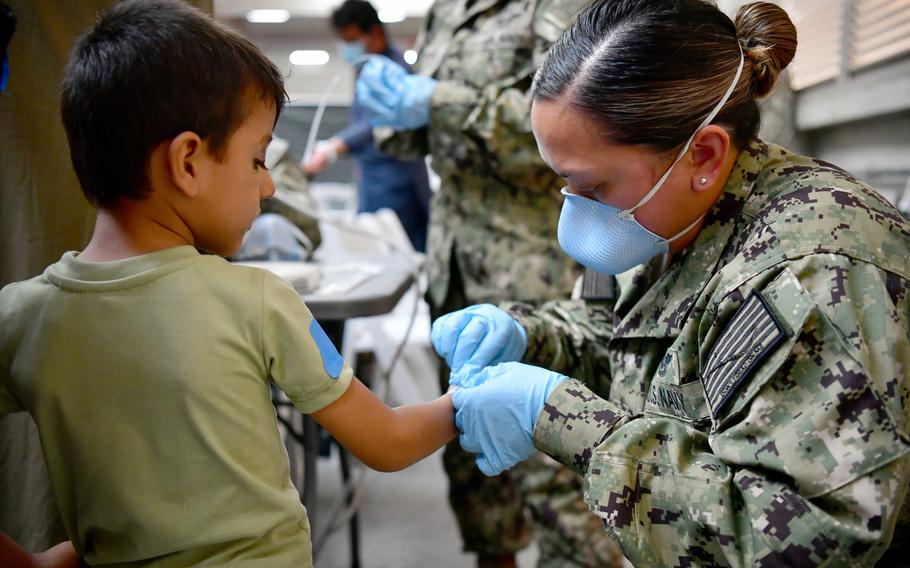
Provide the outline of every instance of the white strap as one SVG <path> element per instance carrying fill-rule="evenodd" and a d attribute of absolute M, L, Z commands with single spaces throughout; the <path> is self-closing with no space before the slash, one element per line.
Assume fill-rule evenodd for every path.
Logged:
<path fill-rule="evenodd" d="M 686 234 L 694 227 L 704 218 L 706 214 L 702 214 L 698 218 L 676 235 L 666 240 L 667 244 L 674 241 Z"/>

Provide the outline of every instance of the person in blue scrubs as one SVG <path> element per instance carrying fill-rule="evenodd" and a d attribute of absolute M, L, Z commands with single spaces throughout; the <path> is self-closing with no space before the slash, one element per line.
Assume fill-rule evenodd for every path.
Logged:
<path fill-rule="evenodd" d="M 396 212 L 415 250 L 425 252 L 429 200 L 431 195 L 425 163 L 421 160 L 403 161 L 382 153 L 375 148 L 372 135 L 371 112 L 355 99 L 350 108 L 350 125 L 327 140 L 319 142 L 309 158 L 304 162 L 304 170 L 311 176 L 322 171 L 340 155 L 350 153 L 356 158 L 355 180 L 359 191 L 358 212 L 374 212 L 381 208 L 390 208 Z M 339 48 L 342 57 L 356 68 L 358 63 L 369 54 L 380 54 L 386 56 L 410 72 L 411 68 L 404 60 L 402 52 L 392 46 L 374 7 L 366 0 L 347 0 L 331 14 L 332 26 L 341 40 Z"/>

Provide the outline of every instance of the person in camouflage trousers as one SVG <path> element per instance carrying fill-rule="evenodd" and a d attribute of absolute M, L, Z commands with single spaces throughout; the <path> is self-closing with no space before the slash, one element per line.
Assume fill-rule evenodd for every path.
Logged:
<path fill-rule="evenodd" d="M 910 471 L 910 223 L 873 189 L 835 166 L 757 140 L 754 99 L 766 94 L 795 51 L 795 31 L 781 8 L 761 2 L 743 7 L 734 26 L 700 1 L 617 0 L 596 2 L 552 49 L 537 78 L 532 121 L 542 152 L 559 171 L 568 163 L 589 180 L 568 189 L 619 208 L 633 208 L 647 192 L 657 201 L 644 217 L 677 227 L 657 233 L 670 236 L 702 213 L 705 219 L 662 254 L 616 276 L 617 296 L 612 306 L 563 299 L 538 306 L 513 301 L 487 317 L 487 329 L 506 329 L 496 319 L 508 313 L 527 336 L 521 360 L 478 369 L 490 361 L 468 356 L 454 396 L 462 442 L 491 475 L 523 458 L 530 444 L 584 475 L 586 503 L 635 566 L 892 566 L 905 564 L 910 522 L 907 501 Z M 617 155 L 648 157 L 661 146 L 630 147 L 666 134 L 670 150 L 695 131 L 659 193 L 626 182 L 627 195 L 583 189 L 600 185 L 599 168 L 631 168 L 615 161 Z M 567 376 L 586 372 L 607 354 L 609 397 Z M 635 97 L 638 84 L 647 94 L 637 102 L 651 117 L 625 115 L 624 97 Z M 685 109 L 685 85 L 705 95 L 702 110 Z M 676 196 L 696 201 L 709 194 L 703 213 L 694 203 L 667 208 Z M 458 337 L 449 341 L 443 356 L 459 358 Z M 488 354 L 483 342 L 504 340 L 490 332 L 471 352 Z M 585 101 L 602 101 L 597 115 L 581 104 Z M 646 98 L 675 108 L 662 112 Z M 728 102 L 718 94 L 732 82 Z M 745 63 L 733 74 L 742 49 Z M 609 37 L 610 45 L 586 40 Z M 719 115 L 708 114 L 721 99 Z"/>
<path fill-rule="evenodd" d="M 386 77 L 395 71 L 372 60 L 362 68 L 357 84 L 358 98 L 380 117 L 397 113 L 393 120 L 375 123 L 395 126 L 395 133 L 376 128 L 380 150 L 406 159 L 430 154 L 433 169 L 441 178 L 440 190 L 431 201 L 427 251 L 428 297 L 433 318 L 475 303 L 519 299 L 534 304 L 568 295 L 579 273 L 578 266 L 561 252 L 552 237 L 559 216 L 561 179 L 540 159 L 530 127 L 530 88 L 533 75 L 547 49 L 588 2 L 584 0 L 437 0 L 431 7 L 421 39 L 415 73 L 422 78 Z M 496 479 L 485 478 L 476 468 L 471 457 L 454 442 L 445 450 L 443 462 L 450 481 L 450 501 L 462 534 L 465 550 L 478 553 L 480 565 L 510 565 L 515 552 L 527 546 L 531 537 L 526 508 L 536 523 L 541 566 L 616 566 L 621 559 L 614 545 L 601 534 L 600 523 L 589 514 L 582 500 L 579 476 L 542 455 L 533 463 Z M 407 117 L 420 93 L 425 93 L 421 118 L 411 122 Z M 442 388 L 447 390 L 449 371 L 444 365 L 439 376 Z M 401 83 L 409 88 L 394 92 Z"/>

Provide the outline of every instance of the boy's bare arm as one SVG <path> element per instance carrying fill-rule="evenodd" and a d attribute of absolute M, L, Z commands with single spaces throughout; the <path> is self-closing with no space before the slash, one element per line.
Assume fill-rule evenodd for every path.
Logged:
<path fill-rule="evenodd" d="M 359 459 L 371 468 L 381 471 L 396 471 L 407 467 L 432 453 L 457 435 L 451 398 L 448 394 L 429 402 L 404 406 L 392 409 L 387 406 L 355 377 L 345 393 L 333 403 L 312 415 L 330 434 Z"/>
<path fill-rule="evenodd" d="M 42 553 L 30 554 L 4 533 L 0 532 L 0 566 L 7 568 L 78 568 L 79 560 L 71 543 L 67 541 L 61 543 Z"/>

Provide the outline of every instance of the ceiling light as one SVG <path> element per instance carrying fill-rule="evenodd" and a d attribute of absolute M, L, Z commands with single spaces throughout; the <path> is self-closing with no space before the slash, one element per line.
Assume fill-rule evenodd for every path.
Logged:
<path fill-rule="evenodd" d="M 319 66 L 327 64 L 330 60 L 330 56 L 328 52 L 323 50 L 296 50 L 291 53 L 289 57 L 291 64 L 301 66 Z"/>
<path fill-rule="evenodd" d="M 288 10 L 278 9 L 257 9 L 248 11 L 246 16 L 247 22 L 256 23 L 282 23 L 287 22 L 290 18 L 290 14 Z"/>
<path fill-rule="evenodd" d="M 381 22 L 386 23 L 395 23 L 403 21 L 406 19 L 406 15 L 404 11 L 398 8 L 383 8 L 378 11 L 378 16 Z"/>
<path fill-rule="evenodd" d="M 412 49 L 404 52 L 403 57 L 404 61 L 410 65 L 412 65 L 416 63 L 418 56 L 417 52 Z"/>

